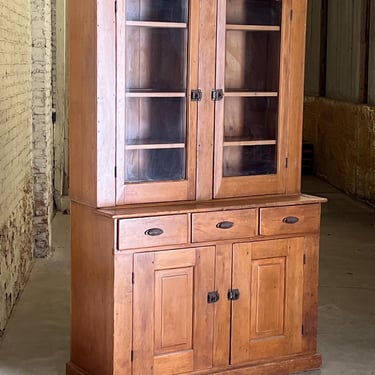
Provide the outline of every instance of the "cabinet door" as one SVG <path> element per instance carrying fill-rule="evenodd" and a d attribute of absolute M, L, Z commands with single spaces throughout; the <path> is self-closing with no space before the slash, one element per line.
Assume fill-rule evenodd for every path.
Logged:
<path fill-rule="evenodd" d="M 197 28 L 194 23 L 198 21 L 192 8 L 197 8 L 197 0 L 127 0 L 118 2 L 117 21 L 118 25 L 117 36 L 117 179 L 117 204 L 194 199 L 195 195 L 195 148 L 196 138 L 195 134 L 197 102 L 191 100 L 191 89 L 197 89 Z"/>
<path fill-rule="evenodd" d="M 302 348 L 303 267 L 303 260 L 304 238 L 295 238 L 294 239 L 276 240 L 253 243 L 235 244 L 233 252 L 233 287 L 240 290 L 240 298 L 232 303 L 232 312 L 231 364 L 234 364 L 275 357 L 301 352 Z"/>
<path fill-rule="evenodd" d="M 217 73 L 216 88 L 222 90 L 222 99 L 216 102 L 215 147 L 215 170 L 214 193 L 215 198 L 245 195 L 278 193 L 285 192 L 287 145 L 287 128 L 288 96 L 288 62 L 292 57 L 288 48 L 290 28 L 291 0 L 219 0 L 217 62 Z"/>
<path fill-rule="evenodd" d="M 133 345 L 134 356 L 133 363 L 133 375 L 168 375 L 186 373 L 197 370 L 211 368 L 212 364 L 213 311 L 214 305 L 208 303 L 207 296 L 209 292 L 213 291 L 214 283 L 214 273 L 215 251 L 214 247 L 134 254 L 134 290 Z"/>

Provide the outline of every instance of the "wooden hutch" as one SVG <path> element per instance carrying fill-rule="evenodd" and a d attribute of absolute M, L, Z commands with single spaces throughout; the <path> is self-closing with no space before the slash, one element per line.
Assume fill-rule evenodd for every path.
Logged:
<path fill-rule="evenodd" d="M 70 144 L 71 190 L 71 360 L 67 365 L 68 375 L 139 375 L 212 374 L 233 375 L 286 374 L 318 368 L 322 361 L 317 351 L 317 303 L 320 212 L 321 198 L 301 194 L 300 185 L 306 0 L 70 0 Z"/>

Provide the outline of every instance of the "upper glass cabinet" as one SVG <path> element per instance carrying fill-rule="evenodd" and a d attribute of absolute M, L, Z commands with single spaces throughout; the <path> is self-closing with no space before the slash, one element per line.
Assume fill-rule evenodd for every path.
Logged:
<path fill-rule="evenodd" d="M 118 107 L 123 108 L 123 115 L 119 115 L 117 154 L 118 165 L 121 166 L 117 176 L 118 203 L 133 203 L 169 200 L 181 200 L 194 198 L 192 166 L 194 155 L 190 130 L 188 91 L 190 87 L 189 79 L 191 66 L 189 62 L 190 4 L 189 0 L 127 0 L 118 27 L 118 66 L 120 70 L 118 82 Z"/>
<path fill-rule="evenodd" d="M 224 106 L 221 111 L 220 124 L 216 127 L 217 135 L 217 159 L 222 165 L 216 164 L 216 173 L 221 175 L 216 178 L 216 192 L 220 195 L 230 195 L 229 190 L 233 190 L 230 181 L 225 182 L 225 178 L 232 177 L 267 176 L 270 191 L 275 192 L 279 189 L 279 176 L 271 183 L 270 175 L 278 175 L 280 162 L 280 116 L 279 112 L 280 102 L 280 75 L 282 20 L 282 0 L 227 0 L 223 25 L 218 25 L 225 28 L 225 43 L 222 49 L 218 48 L 218 59 L 225 59 L 222 70 L 217 72 L 218 76 L 218 85 L 224 87 L 224 104 L 218 102 L 217 106 Z M 238 179 L 235 184 L 241 183 L 244 188 L 243 195 L 252 194 L 248 179 Z M 257 183 L 262 182 L 259 177 Z"/>
<path fill-rule="evenodd" d="M 290 112 L 290 91 L 289 76 L 291 71 L 290 58 L 292 0 L 125 0 L 117 16 L 117 148 L 116 152 L 117 164 L 116 190 L 117 204 L 220 198 L 285 193 L 287 156 L 290 152 L 288 141 Z"/>
<path fill-rule="evenodd" d="M 126 89 L 125 111 L 126 115 L 125 128 L 125 183 L 183 180 L 186 178 L 186 166 L 187 150 L 186 146 L 187 134 L 186 90 L 188 85 L 187 78 L 188 18 L 188 0 L 132 0 L 126 2 L 126 71 L 125 75 Z"/>

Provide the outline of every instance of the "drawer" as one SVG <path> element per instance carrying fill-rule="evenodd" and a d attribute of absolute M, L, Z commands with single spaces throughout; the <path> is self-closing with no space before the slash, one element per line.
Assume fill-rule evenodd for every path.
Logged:
<path fill-rule="evenodd" d="M 119 220 L 119 241 L 119 249 L 131 249 L 147 247 L 152 247 L 165 245 L 186 244 L 188 241 L 188 218 L 186 214 L 176 215 L 126 219 Z"/>
<path fill-rule="evenodd" d="M 307 205 L 295 206 L 264 208 L 260 208 L 260 235 L 275 235 L 292 234 L 305 233 L 318 232 L 320 225 L 320 205 L 316 204 L 317 205 Z"/>
<path fill-rule="evenodd" d="M 192 241 L 195 242 L 213 241 L 220 240 L 228 240 L 238 238 L 254 237 L 257 233 L 257 216 L 256 209 L 244 209 L 242 210 L 232 210 L 216 212 L 196 213 L 192 215 Z"/>

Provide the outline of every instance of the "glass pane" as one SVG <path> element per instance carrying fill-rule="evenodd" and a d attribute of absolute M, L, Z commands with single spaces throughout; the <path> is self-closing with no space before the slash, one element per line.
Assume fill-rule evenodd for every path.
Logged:
<path fill-rule="evenodd" d="M 259 145 L 261 146 L 233 147 L 224 147 L 224 158 L 223 173 L 224 177 L 242 176 L 251 175 L 260 175 L 275 174 L 277 169 L 276 150 L 276 145 Z"/>
<path fill-rule="evenodd" d="M 180 180 L 185 179 L 185 149 L 147 149 L 145 150 L 134 150 L 126 151 L 125 155 L 126 159 L 126 163 L 125 178 L 126 182 L 166 181 L 167 180 Z"/>
<path fill-rule="evenodd" d="M 277 26 L 281 25 L 282 4 L 281 0 L 227 0 L 227 24 L 234 24 L 259 25 Z"/>
<path fill-rule="evenodd" d="M 185 144 L 186 136 L 186 102 L 185 98 L 160 98 L 126 98 L 126 145 L 166 143 L 181 143 Z"/>
<path fill-rule="evenodd" d="M 126 88 L 129 90 L 146 89 L 160 91 L 167 90 L 178 91 L 182 91 L 186 89 L 187 32 L 186 29 L 134 27 L 128 27 L 126 40 L 127 46 L 127 52 L 126 59 L 127 63 L 126 80 Z"/>
<path fill-rule="evenodd" d="M 127 10 L 127 20 L 138 21 L 148 21 L 171 22 L 187 22 L 188 6 L 188 0 L 126 0 Z"/>
<path fill-rule="evenodd" d="M 225 97 L 224 134 L 224 141 L 247 140 L 277 140 L 278 118 L 278 97 Z"/>
<path fill-rule="evenodd" d="M 280 51 L 280 31 L 254 31 L 228 30 L 226 42 L 226 60 L 225 83 L 226 90 L 238 91 L 243 90 L 259 92 L 265 92 L 269 91 L 274 92 L 278 91 L 279 83 Z"/>

